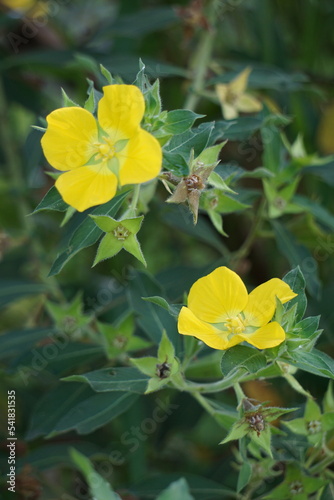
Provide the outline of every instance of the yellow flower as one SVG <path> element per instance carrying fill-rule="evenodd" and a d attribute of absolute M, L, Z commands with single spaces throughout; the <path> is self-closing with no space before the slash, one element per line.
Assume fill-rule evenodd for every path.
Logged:
<path fill-rule="evenodd" d="M 251 68 L 246 68 L 229 83 L 227 84 L 217 84 L 215 88 L 219 101 L 221 105 L 224 118 L 228 120 L 237 118 L 240 112 L 250 113 L 259 111 L 262 109 L 262 105 L 260 101 L 254 97 L 246 93 L 245 93 Z"/>
<path fill-rule="evenodd" d="M 40 3 L 36 0 L 0 0 L 0 4 L 1 4 L 7 7 L 12 10 L 28 11 L 29 10 L 35 7 Z"/>
<path fill-rule="evenodd" d="M 143 183 L 156 177 L 160 172 L 162 160 L 162 151 L 158 141 L 139 126 L 145 111 L 144 98 L 140 90 L 134 85 L 110 85 L 103 88 L 104 94 L 98 105 L 98 122 L 89 111 L 79 107 L 67 107 L 55 110 L 47 116 L 48 128 L 42 139 L 42 147 L 46 158 L 54 168 L 67 172 L 59 176 L 55 184 L 64 201 L 79 211 L 83 211 L 90 207 L 105 203 L 114 197 L 118 186 Z"/>
<path fill-rule="evenodd" d="M 249 295 L 240 277 L 234 272 L 225 267 L 219 267 L 208 275 L 196 281 L 191 288 L 188 297 L 188 306 L 181 309 L 178 321 L 178 329 L 181 334 L 194 336 L 213 348 L 224 350 L 244 341 L 260 349 L 264 349 L 276 346 L 283 342 L 285 338 L 285 332 L 279 323 L 271 321 L 276 308 L 276 296 L 283 304 L 298 295 L 291 290 L 288 284 L 277 278 L 272 279 L 255 288 Z"/>

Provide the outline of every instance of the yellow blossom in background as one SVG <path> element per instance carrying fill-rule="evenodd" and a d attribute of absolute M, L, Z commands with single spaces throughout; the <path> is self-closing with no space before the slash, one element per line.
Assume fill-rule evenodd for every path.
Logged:
<path fill-rule="evenodd" d="M 55 184 L 64 201 L 79 211 L 83 211 L 90 207 L 108 202 L 114 197 L 118 186 L 143 183 L 156 177 L 160 172 L 162 160 L 161 146 L 157 140 L 140 126 L 145 110 L 144 98 L 140 90 L 134 85 L 107 85 L 103 89 L 104 94 L 98 105 L 97 119 L 88 111 L 79 107 L 66 107 L 55 110 L 47 116 L 48 127 L 42 139 L 42 147 L 46 158 L 54 168 L 66 172 L 58 177 Z"/>
<path fill-rule="evenodd" d="M 259 112 L 262 108 L 261 102 L 257 99 L 249 94 L 245 93 L 251 68 L 246 68 L 230 82 L 227 84 L 217 84 L 215 87 L 218 98 L 221 105 L 224 118 L 228 120 L 237 118 L 240 112 L 248 113 Z"/>
<path fill-rule="evenodd" d="M 36 7 L 41 3 L 37 0 L 0 0 L 0 5 L 2 5 L 12 10 L 16 10 L 25 12 L 35 8 Z"/>
<path fill-rule="evenodd" d="M 245 341 L 259 349 L 271 348 L 280 344 L 285 340 L 285 332 L 279 323 L 272 320 L 276 307 L 276 296 L 283 304 L 298 295 L 291 290 L 288 284 L 277 278 L 272 279 L 257 287 L 249 295 L 242 280 L 237 274 L 226 267 L 219 267 L 208 275 L 196 281 L 191 288 L 188 297 L 188 306 L 181 309 L 178 321 L 178 329 L 181 334 L 194 336 L 212 348 L 224 350 Z"/>

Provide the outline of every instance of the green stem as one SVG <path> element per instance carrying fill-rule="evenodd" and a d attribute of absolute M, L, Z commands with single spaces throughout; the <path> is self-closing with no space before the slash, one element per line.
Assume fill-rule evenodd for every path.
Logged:
<path fill-rule="evenodd" d="M 309 469 L 310 474 L 313 475 L 320 473 L 329 466 L 333 464 L 334 460 L 334 455 L 332 454 L 329 456 L 328 456 L 320 462 L 318 463 L 314 466 Z"/>
<path fill-rule="evenodd" d="M 217 10 L 221 0 L 213 0 L 209 8 L 208 19 L 210 26 L 208 30 L 204 31 L 201 35 L 199 43 L 191 62 L 190 69 L 194 76 L 193 83 L 184 105 L 184 108 L 194 111 L 196 108 L 201 98 L 201 94 L 205 86 L 205 80 L 209 65 L 210 65 L 213 46 L 216 33 L 215 25 L 219 17 L 217 14 Z"/>
<path fill-rule="evenodd" d="M 215 417 L 216 413 L 216 410 L 210 405 L 209 401 L 198 392 L 195 392 L 191 394 L 205 410 L 213 417 Z"/>
<path fill-rule="evenodd" d="M 265 206 L 267 201 L 263 199 L 260 204 L 257 212 L 249 232 L 245 240 L 239 249 L 232 256 L 231 260 L 235 266 L 241 259 L 247 256 L 255 240 L 262 225 Z"/>
<path fill-rule="evenodd" d="M 239 383 L 237 381 L 234 385 L 234 388 L 236 395 L 238 403 L 239 404 L 240 404 L 242 400 L 246 398 L 246 396 L 243 391 Z"/>
<path fill-rule="evenodd" d="M 136 184 L 138 185 L 135 185 L 133 192 L 132 200 L 130 206 L 130 211 L 134 212 L 136 215 L 138 201 L 139 199 L 140 189 L 141 185 L 140 184 Z"/>

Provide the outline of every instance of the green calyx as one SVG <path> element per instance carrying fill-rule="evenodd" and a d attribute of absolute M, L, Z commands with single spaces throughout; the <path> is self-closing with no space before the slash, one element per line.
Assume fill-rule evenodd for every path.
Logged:
<path fill-rule="evenodd" d="M 139 243 L 136 236 L 140 229 L 144 216 L 125 219 L 118 221 L 109 216 L 91 216 L 98 227 L 106 233 L 99 246 L 93 266 L 102 261 L 114 256 L 122 249 L 124 249 L 135 257 L 146 266 L 146 262 Z"/>

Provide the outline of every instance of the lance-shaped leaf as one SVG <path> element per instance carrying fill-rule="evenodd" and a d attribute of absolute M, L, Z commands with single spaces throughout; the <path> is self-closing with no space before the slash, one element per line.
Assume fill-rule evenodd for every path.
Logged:
<path fill-rule="evenodd" d="M 93 219 L 97 226 L 106 233 L 99 246 L 93 266 L 102 261 L 114 256 L 122 249 L 124 249 L 135 257 L 146 266 L 146 262 L 136 235 L 139 231 L 144 217 L 143 216 L 125 219 L 118 221 L 109 216 L 92 216 Z"/>

